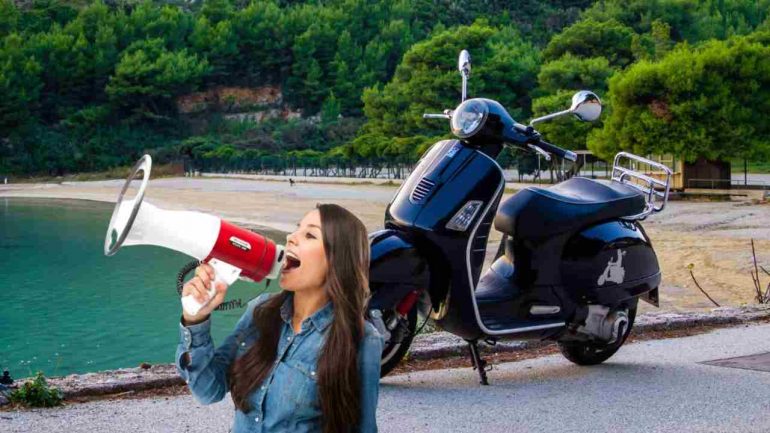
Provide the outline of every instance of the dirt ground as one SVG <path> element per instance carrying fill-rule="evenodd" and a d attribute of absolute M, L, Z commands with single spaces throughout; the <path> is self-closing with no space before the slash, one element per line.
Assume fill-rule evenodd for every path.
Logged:
<path fill-rule="evenodd" d="M 750 272 L 753 268 L 751 239 L 755 240 L 757 263 L 770 271 L 770 204 L 741 201 L 702 202 L 690 201 L 672 201 L 662 213 L 649 217 L 643 224 L 655 247 L 663 273 L 663 281 L 660 293 L 661 311 L 689 311 L 713 308 L 713 304 L 696 288 L 687 267 L 692 263 L 694 274 L 701 286 L 720 304 L 734 306 L 753 303 L 755 294 Z M 147 199 L 158 206 L 171 209 L 197 210 L 212 213 L 233 221 L 263 225 L 286 231 L 291 230 L 299 219 L 318 202 L 336 202 L 357 214 L 371 231 L 382 227 L 385 207 L 397 190 L 398 185 L 297 184 L 291 187 L 287 181 L 275 181 L 205 178 L 165 178 L 151 181 L 147 191 Z M 114 202 L 123 181 L 98 181 L 57 184 L 38 184 L 0 185 L 0 201 L 4 197 L 34 197 L 83 199 Z M 494 254 L 501 234 L 493 230 L 487 259 Z M 770 277 L 760 269 L 760 280 L 765 288 L 770 284 Z M 639 312 L 658 310 L 644 303 Z"/>

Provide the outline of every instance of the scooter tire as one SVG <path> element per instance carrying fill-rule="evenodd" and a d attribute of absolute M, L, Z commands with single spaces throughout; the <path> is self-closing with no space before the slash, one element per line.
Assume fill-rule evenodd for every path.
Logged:
<path fill-rule="evenodd" d="M 603 344 L 588 342 L 559 342 L 557 343 L 563 356 L 575 364 L 583 366 L 597 365 L 602 363 L 608 359 L 616 353 L 624 343 L 632 330 L 635 319 L 637 307 L 636 302 L 628 313 L 629 323 L 621 339 L 615 343 L 607 344 Z"/>
<path fill-rule="evenodd" d="M 380 377 L 384 377 L 392 371 L 402 360 L 408 351 L 413 340 L 417 324 L 417 305 L 415 305 L 406 317 L 408 321 L 407 326 L 408 333 L 404 337 L 400 343 L 393 344 L 386 342 L 383 348 L 381 366 Z"/>

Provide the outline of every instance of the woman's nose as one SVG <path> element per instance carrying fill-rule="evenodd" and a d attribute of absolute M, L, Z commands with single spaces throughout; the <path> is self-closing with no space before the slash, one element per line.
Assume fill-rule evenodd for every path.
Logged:
<path fill-rule="evenodd" d="M 293 243 L 291 244 L 296 244 L 296 242 L 294 240 L 294 233 L 290 233 L 286 235 L 286 243 L 288 244 Z"/>

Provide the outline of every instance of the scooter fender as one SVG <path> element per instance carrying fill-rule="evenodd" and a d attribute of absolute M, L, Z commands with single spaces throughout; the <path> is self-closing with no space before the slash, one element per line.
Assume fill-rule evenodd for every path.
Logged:
<path fill-rule="evenodd" d="M 372 295 L 369 304 L 369 309 L 386 309 L 393 308 L 410 293 L 416 290 L 422 291 L 424 295 L 422 301 L 417 303 L 423 315 L 428 315 L 430 308 L 430 303 L 424 301 L 430 281 L 430 270 L 427 262 L 418 250 L 408 234 L 401 231 L 390 229 L 380 230 L 369 235 L 371 249 L 369 282 Z"/>
<path fill-rule="evenodd" d="M 566 244 L 561 261 L 561 276 L 568 294 L 572 296 L 577 303 L 599 303 L 610 305 L 635 297 L 657 305 L 657 288 L 660 283 L 661 275 L 657 258 L 649 238 L 638 222 L 615 220 L 588 227 L 572 237 Z"/>

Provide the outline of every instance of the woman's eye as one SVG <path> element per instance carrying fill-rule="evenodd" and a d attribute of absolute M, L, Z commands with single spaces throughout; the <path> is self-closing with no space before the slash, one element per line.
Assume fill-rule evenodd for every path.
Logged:
<path fill-rule="evenodd" d="M 306 232 L 306 238 L 313 239 L 317 238 L 312 234 L 308 232 L 307 234 Z"/>

